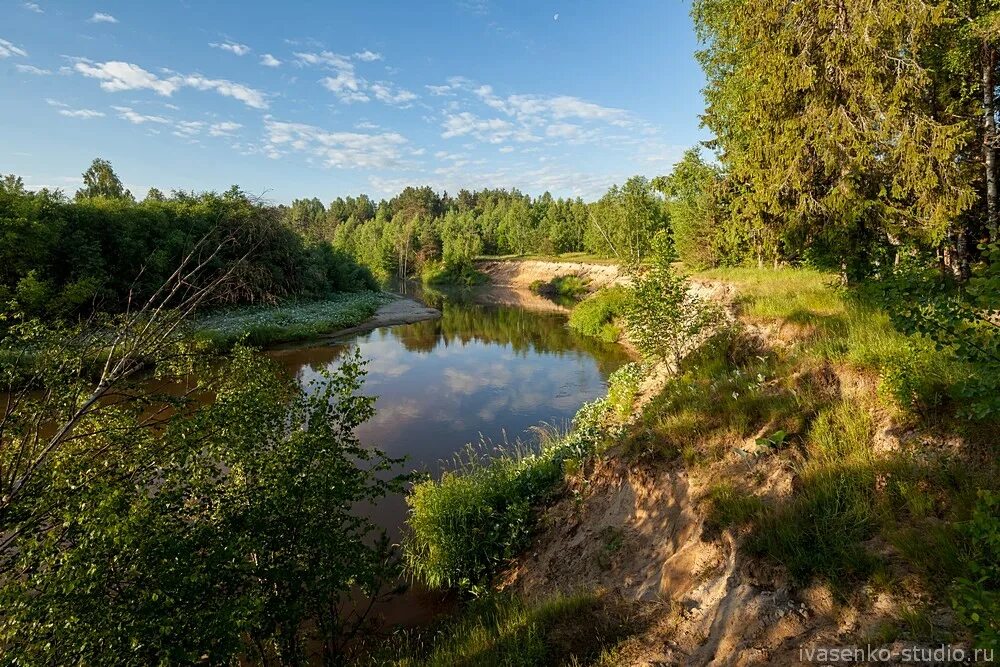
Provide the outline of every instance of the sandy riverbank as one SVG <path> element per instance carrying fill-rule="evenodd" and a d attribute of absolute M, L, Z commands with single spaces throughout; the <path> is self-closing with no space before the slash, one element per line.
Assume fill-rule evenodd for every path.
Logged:
<path fill-rule="evenodd" d="M 371 318 L 357 325 L 350 327 L 333 331 L 320 337 L 324 340 L 367 332 L 381 327 L 413 323 L 441 317 L 441 311 L 428 307 L 412 299 L 400 296 L 392 301 L 381 306 Z"/>

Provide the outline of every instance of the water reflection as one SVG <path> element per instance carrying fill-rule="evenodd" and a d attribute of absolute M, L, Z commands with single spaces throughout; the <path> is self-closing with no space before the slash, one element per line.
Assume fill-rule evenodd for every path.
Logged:
<path fill-rule="evenodd" d="M 418 295 L 443 312 L 440 319 L 379 329 L 327 345 L 278 350 L 270 353 L 304 384 L 317 377 L 321 370 L 336 364 L 340 356 L 356 345 L 369 364 L 364 392 L 377 395 L 376 416 L 358 430 L 363 442 L 381 448 L 393 457 L 408 456 L 407 467 L 438 474 L 441 464 L 466 446 L 484 439 L 495 444 L 532 437 L 531 427 L 542 423 L 567 424 L 581 404 L 605 394 L 607 376 L 628 359 L 620 347 L 577 335 L 567 327 L 564 313 L 529 310 L 527 297 L 518 306 L 488 303 L 496 293 L 482 289 L 453 293 L 432 292 Z M 395 537 L 406 514 L 402 499 L 394 499 L 378 511 L 380 520 Z"/>

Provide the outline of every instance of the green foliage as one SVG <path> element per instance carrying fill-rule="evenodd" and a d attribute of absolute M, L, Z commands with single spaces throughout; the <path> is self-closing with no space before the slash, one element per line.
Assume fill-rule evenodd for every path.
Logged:
<path fill-rule="evenodd" d="M 692 293 L 689 282 L 674 272 L 666 258 L 661 253 L 648 270 L 635 278 L 624 316 L 629 337 L 644 356 L 670 360 L 676 367 L 686 351 L 703 331 L 717 319 L 714 309 Z"/>
<path fill-rule="evenodd" d="M 731 226 L 742 231 L 757 260 L 798 259 L 808 247 L 832 254 L 848 275 L 869 272 L 890 237 L 939 244 L 976 203 L 978 173 L 974 117 L 978 114 L 958 98 L 982 79 L 973 71 L 965 71 L 963 83 L 950 81 L 955 74 L 940 65 L 941 54 L 966 22 L 963 3 L 912 3 L 905 0 L 825 2 L 818 0 L 789 4 L 776 0 L 698 0 L 692 11 L 704 49 L 697 55 L 707 75 L 705 123 L 714 134 L 734 190 Z"/>
<path fill-rule="evenodd" d="M 213 293 L 216 305 L 276 302 L 288 298 L 321 298 L 335 292 L 374 288 L 372 276 L 345 253 L 325 243 L 312 243 L 282 224 L 280 210 L 254 201 L 236 189 L 223 195 L 175 193 L 170 198 L 150 197 L 138 204 L 127 197 L 98 194 L 67 202 L 60 194 L 43 191 L 35 193 L 13 186 L 0 188 L 0 292 L 16 299 L 24 313 L 49 318 L 85 316 L 95 311 L 118 312 L 146 301 L 202 238 L 207 240 L 205 247 L 220 247 L 217 255 L 206 258 L 205 275 L 219 275 L 232 270 L 226 289 Z"/>
<path fill-rule="evenodd" d="M 953 357 L 958 363 L 975 370 L 955 379 L 955 395 L 960 411 L 969 418 L 979 420 L 994 420 L 1000 417 L 1000 329 L 994 320 L 1000 276 L 1000 246 L 995 246 L 988 251 L 988 260 L 966 290 L 956 289 L 952 284 L 907 263 L 902 264 L 895 273 L 880 284 L 882 299 L 897 326 L 906 333 L 930 341 L 939 353 Z"/>
<path fill-rule="evenodd" d="M 432 588 L 456 588 L 481 593 L 494 574 L 525 548 L 534 529 L 538 505 L 553 493 L 562 479 L 565 460 L 580 460 L 593 452 L 608 433 L 606 423 L 609 407 L 606 399 L 584 405 L 577 413 L 570 434 L 543 442 L 539 452 L 521 447 L 487 456 L 468 450 L 465 457 L 457 457 L 455 469 L 444 473 L 440 480 L 428 480 L 415 485 L 408 496 L 410 533 L 404 542 L 404 559 L 413 576 Z"/>
<path fill-rule="evenodd" d="M 678 258 L 688 266 L 700 269 L 716 266 L 722 263 L 734 263 L 741 259 L 739 249 L 727 239 L 728 208 L 722 171 L 719 167 L 705 163 L 698 148 L 687 150 L 681 161 L 674 165 L 672 173 L 667 177 L 654 180 L 654 186 L 666 195 L 673 244 Z"/>
<path fill-rule="evenodd" d="M 597 254 L 614 257 L 623 264 L 637 266 L 652 249 L 655 236 L 667 228 L 667 218 L 662 200 L 658 196 L 651 182 L 645 178 L 637 176 L 631 178 L 621 187 L 615 186 L 591 207 L 589 222 L 584 238 L 586 249 Z"/>
<path fill-rule="evenodd" d="M 110 162 L 100 158 L 95 158 L 87 171 L 83 173 L 84 187 L 77 191 L 76 200 L 99 197 L 114 199 L 133 200 L 131 192 L 125 189 L 120 179 L 114 171 Z"/>
<path fill-rule="evenodd" d="M 237 342 L 257 346 L 315 338 L 345 328 L 359 324 L 373 316 L 379 307 L 392 300 L 392 296 L 379 292 L 341 293 L 323 301 L 292 303 L 272 307 L 260 306 L 216 311 L 195 321 L 193 327 L 197 336 L 223 348 L 228 347 Z"/>
<path fill-rule="evenodd" d="M 568 324 L 571 328 L 585 335 L 595 337 L 608 342 L 616 342 L 621 334 L 621 330 L 617 323 L 619 319 L 623 317 L 631 297 L 631 292 L 626 288 L 617 286 L 602 289 L 576 305 L 571 312 Z"/>
<path fill-rule="evenodd" d="M 444 262 L 434 262 L 426 264 L 421 274 L 422 282 L 427 285 L 447 285 L 472 286 L 485 283 L 488 279 L 486 275 L 476 269 L 470 261 L 462 261 L 449 264 Z"/>
<path fill-rule="evenodd" d="M 589 280 L 573 274 L 556 276 L 549 281 L 537 280 L 530 285 L 530 290 L 537 294 L 551 298 L 578 299 L 588 293 Z"/>
<path fill-rule="evenodd" d="M 608 386 L 607 403 L 617 416 L 624 418 L 630 414 L 633 408 L 635 398 L 639 391 L 639 385 L 646 375 L 646 368 L 641 364 L 633 362 L 625 365 L 614 372 L 608 379 Z"/>
<path fill-rule="evenodd" d="M 1000 646 L 1000 493 L 981 489 L 970 520 L 963 528 L 966 538 L 971 542 L 971 551 L 965 575 L 957 580 L 952 595 L 952 602 L 960 621 L 972 629 L 976 638 L 976 646 L 983 648 L 992 648 Z"/>
<path fill-rule="evenodd" d="M 230 360 L 198 368 L 205 381 L 185 396 L 149 394 L 136 384 L 119 387 L 122 398 L 99 406 L 73 427 L 72 436 L 38 463 L 30 483 L 0 505 L 0 653 L 13 664 L 168 664 L 206 660 L 226 664 L 242 654 L 253 661 L 301 662 L 307 649 L 335 661 L 354 630 L 340 614 L 354 596 L 374 595 L 394 573 L 386 541 L 353 508 L 400 490 L 405 480 L 388 472 L 398 462 L 360 444 L 354 430 L 373 414 L 373 398 L 359 395 L 364 369 L 357 355 L 303 389 L 257 351 L 236 347 Z M 6 364 L 36 363 L 44 389 L 17 405 L 7 424 L 61 424 L 63 408 L 86 383 L 72 367 L 62 371 L 57 349 L 31 359 L 3 357 Z M 189 376 L 190 365 L 163 363 L 155 375 L 167 385 Z M 16 465 L 17 445 L 0 451 L 4 472 Z M 205 393 L 215 396 L 212 403 L 201 402 Z M 35 346 L 49 339 L 35 336 Z"/>

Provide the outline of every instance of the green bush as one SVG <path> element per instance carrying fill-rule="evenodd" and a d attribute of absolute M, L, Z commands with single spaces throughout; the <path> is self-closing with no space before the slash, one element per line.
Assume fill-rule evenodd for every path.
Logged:
<path fill-rule="evenodd" d="M 476 269 L 471 262 L 463 261 L 453 262 L 428 262 L 421 271 L 421 279 L 424 284 L 431 285 L 447 285 L 470 286 L 479 285 L 487 282 L 487 276 Z"/>
<path fill-rule="evenodd" d="M 569 318 L 569 326 L 585 335 L 596 337 L 609 342 L 616 342 L 621 335 L 621 330 L 616 322 L 624 313 L 630 298 L 630 292 L 626 287 L 617 286 L 603 289 L 576 305 Z"/>
<path fill-rule="evenodd" d="M 972 544 L 967 575 L 958 579 L 953 592 L 953 605 L 960 620 L 975 632 L 977 647 L 988 648 L 1000 646 L 1000 492 L 981 491 L 971 519 L 963 531 Z"/>
<path fill-rule="evenodd" d="M 551 281 L 536 280 L 530 286 L 530 291 L 551 298 L 579 299 L 588 292 L 589 280 L 573 274 L 554 277 Z"/>
<path fill-rule="evenodd" d="M 416 578 L 432 588 L 455 588 L 479 591 L 502 566 L 526 547 L 535 524 L 535 510 L 563 478 L 564 463 L 568 460 L 579 460 L 592 453 L 608 431 L 605 423 L 609 408 L 606 398 L 585 405 L 577 412 L 570 434 L 544 442 L 538 452 L 518 447 L 487 459 L 472 452 L 458 462 L 455 470 L 445 472 L 439 481 L 428 480 L 414 486 L 407 498 L 410 514 L 408 521 L 410 532 L 403 545 L 405 563 Z"/>

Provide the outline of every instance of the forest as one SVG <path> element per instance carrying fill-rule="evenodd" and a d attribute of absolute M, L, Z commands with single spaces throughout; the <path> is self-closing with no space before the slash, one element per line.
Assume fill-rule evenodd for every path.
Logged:
<path fill-rule="evenodd" d="M 692 543 L 730 549 L 733 591 L 799 595 L 771 621 L 738 627 L 774 630 L 799 622 L 802 637 L 997 648 L 1000 636 L 1000 204 L 999 200 L 1000 0 L 694 0 L 692 12 L 706 84 L 702 122 L 712 139 L 689 149 L 668 173 L 633 176 L 592 202 L 494 188 L 443 193 L 418 184 L 382 201 L 363 195 L 275 204 L 234 187 L 222 194 L 156 190 L 137 200 L 104 158 L 93 160 L 77 193 L 28 189 L 15 174 L 0 180 L 0 368 L 7 392 L 0 434 L 0 664 L 417 664 L 616 665 L 663 658 L 646 652 L 651 642 L 696 642 L 668 655 L 687 665 L 712 662 L 721 624 L 697 626 L 679 598 L 653 608 L 596 590 L 532 587 L 531 570 L 567 524 L 587 535 L 588 502 L 636 480 L 664 482 L 646 495 L 666 507 L 680 488 L 695 490 L 670 522 L 697 512 Z M 462 458 L 437 479 L 402 471 L 401 461 L 360 443 L 355 430 L 374 416 L 374 398 L 364 394 L 365 360 L 351 353 L 301 387 L 238 334 L 224 352 L 189 334 L 189 321 L 237 307 L 281 307 L 376 291 L 398 279 L 474 285 L 477 259 L 501 256 L 614 260 L 630 281 L 576 303 L 567 330 L 538 330 L 516 310 L 497 321 L 448 315 L 396 334 L 408 349 L 430 353 L 439 335 L 456 342 L 471 334 L 524 351 L 523 335 L 561 354 L 581 335 L 631 344 L 637 359 L 609 376 L 607 397 L 584 405 L 568 428 L 547 430 L 534 446 Z M 379 634 L 353 602 L 384 599 L 400 579 L 455 596 L 457 612 L 422 631 Z M 587 560 L 605 581 L 622 581 L 623 527 L 594 528 Z M 397 545 L 356 509 L 394 493 L 406 493 L 408 531 Z M 844 619 L 870 619 L 884 600 L 901 601 L 895 614 L 849 634 Z M 730 598 L 734 620 L 761 598 Z M 695 293 L 719 287 L 732 300 L 723 306 Z M 703 567 L 690 590 L 726 568 Z M 660 390 L 635 403 L 653 378 Z M 560 567 L 538 568 L 563 583 Z M 786 641 L 772 655 L 792 655 Z"/>

